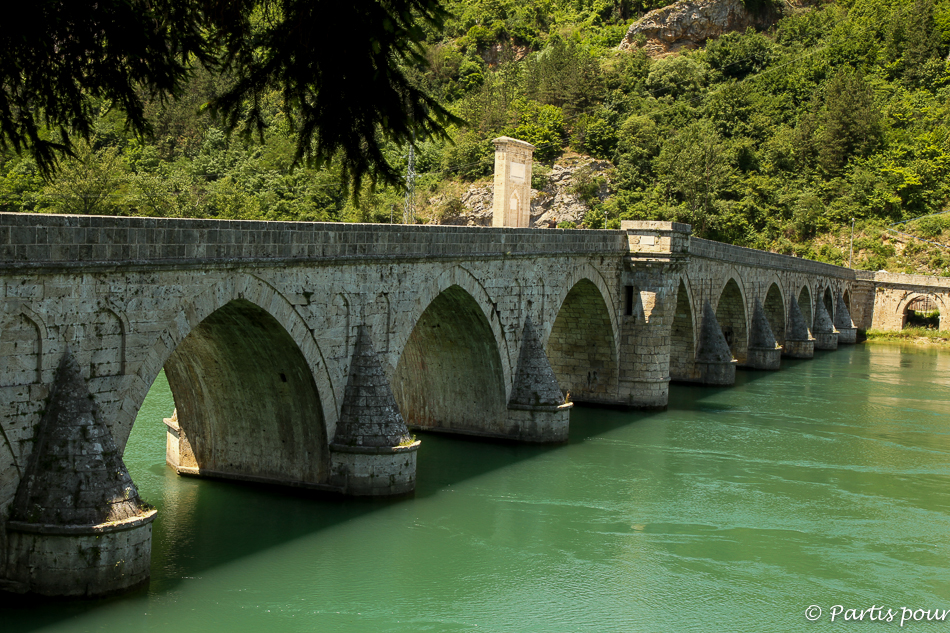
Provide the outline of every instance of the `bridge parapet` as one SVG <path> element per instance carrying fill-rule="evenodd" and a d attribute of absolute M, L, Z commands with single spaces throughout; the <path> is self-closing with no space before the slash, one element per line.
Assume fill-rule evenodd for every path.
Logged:
<path fill-rule="evenodd" d="M 711 259 L 726 263 L 738 264 L 758 268 L 769 268 L 783 271 L 847 279 L 855 279 L 853 270 L 834 265 L 782 254 L 774 253 L 697 238 L 691 238 L 689 245 L 689 256 Z"/>
<path fill-rule="evenodd" d="M 480 227 L 214 220 L 0 213 L 0 267 L 86 267 L 97 264 L 170 264 L 275 261 L 355 260 L 359 261 L 507 257 L 566 254 L 622 254 L 627 246 L 619 231 L 527 229 Z"/>

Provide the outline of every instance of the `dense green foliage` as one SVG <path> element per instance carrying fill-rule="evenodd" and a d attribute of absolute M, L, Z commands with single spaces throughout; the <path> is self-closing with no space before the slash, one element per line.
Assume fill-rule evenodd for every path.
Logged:
<path fill-rule="evenodd" d="M 569 149 L 614 162 L 607 201 L 591 198 L 590 226 L 617 225 L 621 219 L 671 219 L 690 223 L 701 237 L 847 264 L 851 219 L 856 217 L 855 266 L 870 268 L 948 270 L 950 251 L 919 240 L 893 241 L 889 224 L 950 209 L 950 0 L 847 0 L 789 13 L 767 32 L 730 33 L 698 50 L 652 60 L 641 51 L 616 51 L 629 23 L 645 11 L 668 2 L 645 0 L 447 0 L 451 18 L 425 36 L 428 68 L 404 67 L 413 82 L 466 122 L 449 127 L 451 141 L 419 139 L 416 152 L 417 190 L 422 203 L 453 183 L 489 176 L 492 166 L 491 138 L 508 134 L 538 145 L 537 159 L 551 163 Z M 179 101 L 147 103 L 146 113 L 156 133 L 151 141 L 134 140 L 123 131 L 123 119 L 103 106 L 87 147 L 50 182 L 41 179 L 32 160 L 7 153 L 0 160 L 0 209 L 197 216 L 384 221 L 403 215 L 400 187 L 362 188 L 358 199 L 350 198 L 340 179 L 343 163 L 338 160 L 319 170 L 294 167 L 295 146 L 292 120 L 278 91 L 262 92 L 258 101 L 264 142 L 227 137 L 225 122 L 198 108 L 229 87 L 225 80 L 204 70 L 195 73 Z M 950 222 L 939 216 L 900 226 L 900 230 L 938 243 L 950 238 Z M 397 170 L 405 168 L 406 144 L 390 142 L 381 145 L 384 158 Z M 545 169 L 540 166 L 534 185 L 543 184 Z"/>

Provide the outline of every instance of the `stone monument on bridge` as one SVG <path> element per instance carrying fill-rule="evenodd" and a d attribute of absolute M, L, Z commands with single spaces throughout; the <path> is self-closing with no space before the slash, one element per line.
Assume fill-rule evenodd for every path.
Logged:
<path fill-rule="evenodd" d="M 494 184 L 492 227 L 504 227 L 529 228 L 530 222 L 531 184 L 534 146 L 527 142 L 508 137 L 499 137 L 493 141 L 495 149 Z"/>

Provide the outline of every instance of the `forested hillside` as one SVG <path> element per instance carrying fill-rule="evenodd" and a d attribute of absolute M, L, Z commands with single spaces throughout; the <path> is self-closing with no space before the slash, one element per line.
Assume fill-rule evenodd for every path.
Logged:
<path fill-rule="evenodd" d="M 745 0 L 750 10 L 782 10 L 784 16 L 768 30 L 726 34 L 695 50 L 651 58 L 643 49 L 617 50 L 630 24 L 649 10 L 669 3 L 658 0 L 445 0 L 452 16 L 443 32 L 428 33 L 427 68 L 410 69 L 413 79 L 467 123 L 450 129 L 451 141 L 420 139 L 416 151 L 418 222 L 460 211 L 462 192 L 473 182 L 491 175 L 493 138 L 505 134 L 537 144 L 534 186 L 541 190 L 554 162 L 573 152 L 610 161 L 613 167 L 574 186 L 591 208 L 581 225 L 619 227 L 620 219 L 671 219 L 692 224 L 698 236 L 847 265 L 851 218 L 856 218 L 855 267 L 950 274 L 950 213 L 895 226 L 897 222 L 950 210 L 950 0 L 848 0 L 806 8 L 781 7 L 764 0 Z M 177 102 L 150 106 L 153 137 L 141 141 L 126 133 L 122 114 L 103 104 L 95 135 L 46 182 L 30 158 L 0 153 L 0 206 L 1 210 L 289 220 L 402 221 L 403 190 L 365 183 L 356 198 L 343 188 L 338 164 L 319 170 L 293 164 L 294 137 L 276 94 L 263 107 L 267 129 L 262 138 L 233 134 L 200 107 L 231 81 L 196 68 L 186 94 Z M 404 170 L 408 148 L 389 144 L 389 162 Z M 888 227 L 929 240 L 903 238 Z"/>

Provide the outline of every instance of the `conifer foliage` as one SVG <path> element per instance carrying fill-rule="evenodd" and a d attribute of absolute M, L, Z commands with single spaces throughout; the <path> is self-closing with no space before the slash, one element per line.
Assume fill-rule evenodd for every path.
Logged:
<path fill-rule="evenodd" d="M 132 132 L 141 135 L 150 131 L 144 108 L 148 99 L 168 100 L 181 95 L 196 64 L 212 68 L 227 79 L 226 87 L 205 104 L 231 129 L 262 132 L 265 125 L 261 101 L 270 89 L 279 92 L 296 134 L 296 156 L 325 164 L 339 151 L 343 176 L 359 181 L 366 173 L 393 183 L 399 178 L 382 153 L 382 141 L 409 142 L 415 134 L 438 134 L 452 117 L 439 103 L 411 84 L 403 68 L 422 64 L 424 27 L 439 29 L 447 15 L 437 0 L 169 0 L 40 0 L 20 5 L 0 22 L 0 146 L 31 151 L 41 171 L 50 174 L 59 154 L 73 154 L 72 137 L 90 138 L 100 108 L 120 107 Z"/>

